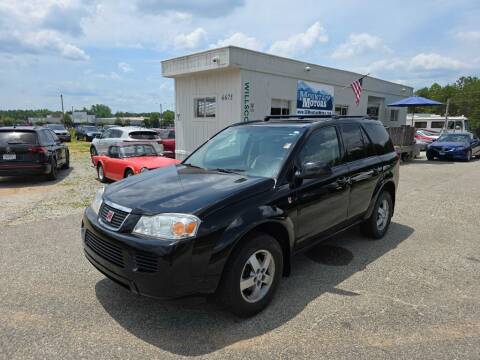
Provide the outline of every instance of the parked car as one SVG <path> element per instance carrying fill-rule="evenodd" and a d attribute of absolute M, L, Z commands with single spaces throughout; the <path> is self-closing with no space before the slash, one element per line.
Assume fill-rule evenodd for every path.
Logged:
<path fill-rule="evenodd" d="M 67 146 L 61 142 L 54 132 L 49 129 L 42 127 L 2 127 L 0 130 L 0 176 L 46 175 L 49 180 L 56 180 L 58 169 L 65 169 L 69 168 L 69 151 Z"/>
<path fill-rule="evenodd" d="M 480 156 L 480 143 L 478 138 L 471 133 L 465 132 L 459 133 L 449 133 L 441 135 L 438 139 L 429 145 L 427 149 L 426 154 L 428 160 L 433 160 L 436 158 L 442 159 L 459 160 L 470 161 L 475 156 Z"/>
<path fill-rule="evenodd" d="M 174 128 L 170 128 L 168 129 L 155 129 L 161 140 L 164 150 L 164 156 L 175 158 L 175 151 L 176 147 L 175 140 L 175 130 Z"/>
<path fill-rule="evenodd" d="M 71 140 L 71 136 L 69 132 L 65 127 L 64 125 L 60 124 L 46 124 L 45 126 L 54 132 L 60 140 L 60 141 L 65 142 L 70 142 Z"/>
<path fill-rule="evenodd" d="M 81 125 L 77 127 L 76 132 L 76 138 L 78 141 L 81 140 L 89 141 L 90 142 L 97 137 L 101 135 L 101 131 L 95 126 L 91 125 Z"/>
<path fill-rule="evenodd" d="M 120 143 L 109 147 L 107 154 L 103 155 L 97 155 L 93 156 L 93 163 L 97 171 L 98 179 L 102 182 L 106 182 L 109 180 L 119 180 L 143 172 L 159 168 L 179 164 L 178 160 L 166 158 L 157 154 L 153 146 L 148 143 Z"/>
<path fill-rule="evenodd" d="M 156 131 L 144 128 L 136 127 L 113 127 L 105 131 L 98 137 L 93 140 L 90 149 L 91 156 L 102 154 L 106 154 L 110 146 L 122 142 L 147 142 L 153 146 L 158 154 L 163 154 L 163 145 L 161 144 L 161 140 Z"/>
<path fill-rule="evenodd" d="M 420 148 L 421 151 L 425 151 L 427 148 L 427 146 L 437 139 L 438 139 L 439 135 L 428 131 L 429 130 L 416 130 L 415 139 L 416 143 Z"/>
<path fill-rule="evenodd" d="M 382 238 L 387 232 L 394 209 L 399 170 L 399 160 L 385 127 L 379 121 L 350 117 L 306 117 L 281 119 L 270 117 L 268 121 L 241 123 L 226 128 L 196 150 L 179 165 L 147 172 L 110 185 L 97 193 L 91 205 L 85 211 L 81 229 L 86 257 L 92 264 L 109 278 L 140 295 L 165 298 L 201 293 L 205 294 L 216 293 L 227 307 L 238 316 L 252 316 L 265 308 L 272 299 L 281 277 L 290 274 L 292 256 L 343 230 L 360 223 L 364 233 L 373 238 Z"/>

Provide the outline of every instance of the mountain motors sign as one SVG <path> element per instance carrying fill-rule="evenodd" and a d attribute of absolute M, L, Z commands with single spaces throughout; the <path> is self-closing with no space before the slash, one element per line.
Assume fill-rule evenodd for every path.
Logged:
<path fill-rule="evenodd" d="M 324 84 L 299 80 L 297 83 L 297 114 L 301 115 L 316 114 L 321 114 L 328 115 L 333 114 L 334 94 L 334 90 L 333 86 L 326 85 Z"/>

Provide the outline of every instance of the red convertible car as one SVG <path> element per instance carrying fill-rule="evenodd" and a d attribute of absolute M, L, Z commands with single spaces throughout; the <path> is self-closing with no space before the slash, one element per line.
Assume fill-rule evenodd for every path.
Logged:
<path fill-rule="evenodd" d="M 93 164 L 97 170 L 98 179 L 102 182 L 106 182 L 109 180 L 119 180 L 145 171 L 177 164 L 181 161 L 173 159 L 159 156 L 152 145 L 148 144 L 134 143 L 126 143 L 109 146 L 107 154 L 97 155 L 92 157 Z"/>

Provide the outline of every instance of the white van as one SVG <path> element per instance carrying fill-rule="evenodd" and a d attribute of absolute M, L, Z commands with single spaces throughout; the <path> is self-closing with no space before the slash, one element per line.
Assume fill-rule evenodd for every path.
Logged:
<path fill-rule="evenodd" d="M 415 114 L 413 118 L 413 126 L 417 129 L 423 129 L 438 133 L 440 133 L 444 129 L 445 123 L 445 117 L 440 115 L 432 114 Z M 467 117 L 463 116 L 448 116 L 448 130 L 452 130 L 469 131 L 469 122 Z M 407 125 L 412 125 L 412 114 L 407 114 Z"/>

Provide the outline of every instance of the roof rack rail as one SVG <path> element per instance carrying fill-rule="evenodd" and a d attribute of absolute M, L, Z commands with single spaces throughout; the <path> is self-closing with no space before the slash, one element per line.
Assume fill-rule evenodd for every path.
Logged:
<path fill-rule="evenodd" d="M 360 116 L 338 115 L 334 115 L 336 114 L 328 115 L 321 115 L 309 114 L 307 115 L 271 115 L 265 116 L 264 121 L 268 121 L 272 119 L 327 119 L 331 118 L 338 119 L 347 118 L 351 118 L 370 119 L 370 117 L 366 115 L 364 116 Z"/>

